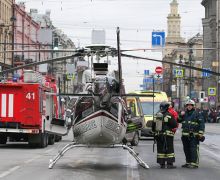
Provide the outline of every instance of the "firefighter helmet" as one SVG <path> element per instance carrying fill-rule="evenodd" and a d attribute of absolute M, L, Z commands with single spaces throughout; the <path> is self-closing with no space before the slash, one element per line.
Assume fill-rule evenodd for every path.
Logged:
<path fill-rule="evenodd" d="M 160 106 L 160 111 L 163 113 L 165 113 L 168 109 L 170 105 L 170 103 L 165 101 L 161 103 Z"/>
<path fill-rule="evenodd" d="M 195 106 L 195 102 L 192 100 L 188 100 L 185 104 L 186 106 L 189 105 Z"/>

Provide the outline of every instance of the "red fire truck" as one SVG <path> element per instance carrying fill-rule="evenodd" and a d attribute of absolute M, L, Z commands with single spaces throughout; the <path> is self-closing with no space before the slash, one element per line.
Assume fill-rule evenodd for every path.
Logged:
<path fill-rule="evenodd" d="M 54 144 L 55 139 L 59 140 L 59 137 L 54 134 L 50 133 L 51 123 L 52 118 L 57 118 L 59 113 L 59 104 L 60 104 L 56 95 L 57 91 L 57 87 L 54 78 L 45 77 L 38 73 L 31 70 L 24 71 L 22 80 L 18 82 L 1 82 L 0 85 L 0 144 L 6 144 L 8 140 L 17 141 L 27 141 L 30 145 L 40 147 L 45 147 L 49 144 Z"/>

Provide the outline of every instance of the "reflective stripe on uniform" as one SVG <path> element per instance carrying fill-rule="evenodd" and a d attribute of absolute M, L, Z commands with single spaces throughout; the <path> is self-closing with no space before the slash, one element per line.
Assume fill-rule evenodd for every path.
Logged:
<path fill-rule="evenodd" d="M 199 133 L 199 134 L 203 134 L 205 132 L 200 130 Z"/>
<path fill-rule="evenodd" d="M 169 154 L 167 154 L 167 158 L 171 158 L 175 157 L 175 154 L 173 153 Z"/>
<path fill-rule="evenodd" d="M 158 153 L 157 156 L 157 158 L 166 158 L 166 154 L 162 154 Z"/>
<path fill-rule="evenodd" d="M 183 132 L 182 131 L 182 136 L 189 136 L 189 133 Z"/>
<path fill-rule="evenodd" d="M 173 131 L 165 130 L 167 131 L 163 133 L 164 135 L 173 136 L 174 136 L 174 132 Z"/>
<path fill-rule="evenodd" d="M 190 163 L 190 165 L 197 166 L 197 168 L 199 164 L 197 163 Z"/>
<path fill-rule="evenodd" d="M 182 132 L 182 136 L 189 136 L 191 134 L 188 132 Z M 199 134 L 200 133 L 194 132 L 193 133 L 194 137 L 195 136 Z"/>

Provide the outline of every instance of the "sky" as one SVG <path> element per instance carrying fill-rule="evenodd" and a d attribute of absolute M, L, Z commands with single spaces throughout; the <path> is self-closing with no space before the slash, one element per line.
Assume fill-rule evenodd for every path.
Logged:
<path fill-rule="evenodd" d="M 169 3 L 173 0 L 42 0 L 26 0 L 26 10 L 28 11 L 32 8 L 37 8 L 40 13 L 45 13 L 46 10 L 51 10 L 51 18 L 54 25 L 60 29 L 71 38 L 77 47 L 82 47 L 91 43 L 91 33 L 93 29 L 102 29 L 106 31 L 106 44 L 116 47 L 116 27 L 120 27 L 121 37 L 121 49 L 144 48 L 151 48 L 151 34 L 153 30 L 164 30 L 166 33 L 167 27 L 167 16 L 170 11 L 170 7 Z M 181 35 L 186 39 L 188 39 L 199 32 L 202 33 L 202 18 L 204 18 L 205 9 L 201 4 L 201 0 L 178 0 L 179 6 L 179 12 L 181 16 Z M 144 69 L 148 69 L 154 72 L 155 67 L 161 64 L 151 62 L 125 58 L 123 61 L 123 74 L 125 81 L 125 86 L 127 91 L 131 91 L 140 89 L 140 85 L 142 82 Z M 136 52 L 133 54 L 158 59 L 162 59 L 161 52 L 156 52 L 149 51 L 145 52 Z"/>

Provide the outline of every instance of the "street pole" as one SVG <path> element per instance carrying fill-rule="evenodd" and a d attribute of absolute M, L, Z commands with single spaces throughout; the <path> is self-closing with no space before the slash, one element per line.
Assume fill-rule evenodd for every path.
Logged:
<path fill-rule="evenodd" d="M 4 52 L 3 57 L 4 63 L 3 70 L 5 70 L 6 58 L 6 45 L 7 41 L 6 43 L 7 35 L 7 31 L 5 27 L 4 32 Z"/>
<path fill-rule="evenodd" d="M 169 85 L 169 88 L 171 100 L 172 102 L 173 98 L 172 97 L 173 95 L 171 87 L 173 83 L 173 65 L 170 65 L 170 70 L 171 68 L 170 75 L 170 79 L 168 85 L 169 83 L 168 87 Z"/>
<path fill-rule="evenodd" d="M 220 17 L 219 12 L 220 14 L 219 10 L 220 6 L 220 1 L 218 0 L 215 2 L 217 3 L 216 6 L 216 27 L 217 25 L 216 32 L 216 37 L 217 35 L 216 39 L 217 43 L 217 48 L 216 46 L 217 50 L 216 57 L 218 63 L 216 64 L 218 64 L 217 69 L 218 74 L 220 71 L 220 66 L 219 51 L 219 47 L 220 49 L 219 42 L 220 44 L 219 39 L 219 19 L 220 19 L 219 15 Z M 220 79 L 218 75 L 217 80 L 217 86 L 216 84 L 217 90 L 217 96 L 218 94 L 217 102 L 219 102 L 220 100 L 220 92 L 219 83 Z"/>
<path fill-rule="evenodd" d="M 182 106 L 181 107 L 182 102 L 181 95 L 181 90 L 182 80 L 180 76 L 179 81 L 179 110 L 181 110 L 181 108 Z M 179 56 L 179 64 L 182 64 L 183 63 L 182 59 L 183 61 L 183 56 L 181 53 Z"/>
<path fill-rule="evenodd" d="M 153 77 L 153 122 L 154 120 L 154 107 L 155 109 L 154 101 L 155 101 L 154 97 L 155 93 L 154 95 L 155 89 L 155 83 L 154 74 Z"/>
<path fill-rule="evenodd" d="M 38 45 L 39 52 L 38 55 L 38 60 L 40 63 L 41 59 L 41 53 L 40 52 L 41 46 L 40 42 Z M 35 72 L 37 70 L 37 66 L 35 66 Z"/>
<path fill-rule="evenodd" d="M 192 56 L 193 52 L 192 48 L 193 44 L 192 42 L 189 42 L 189 61 L 190 65 L 189 78 L 189 96 L 191 100 L 192 85 L 192 68 L 191 70 L 192 64 Z"/>
<path fill-rule="evenodd" d="M 179 77 L 179 111 L 181 108 L 181 79 Z"/>
<path fill-rule="evenodd" d="M 13 0 L 12 11 L 12 19 L 11 17 L 12 25 L 12 41 L 11 39 L 12 43 L 12 52 L 11 57 L 12 55 L 12 60 L 11 65 L 13 69 L 14 66 L 14 52 L 13 52 L 15 48 L 14 49 L 15 43 L 14 45 L 15 39 L 15 23 L 16 19 L 15 14 L 15 4 L 14 0 Z"/>

